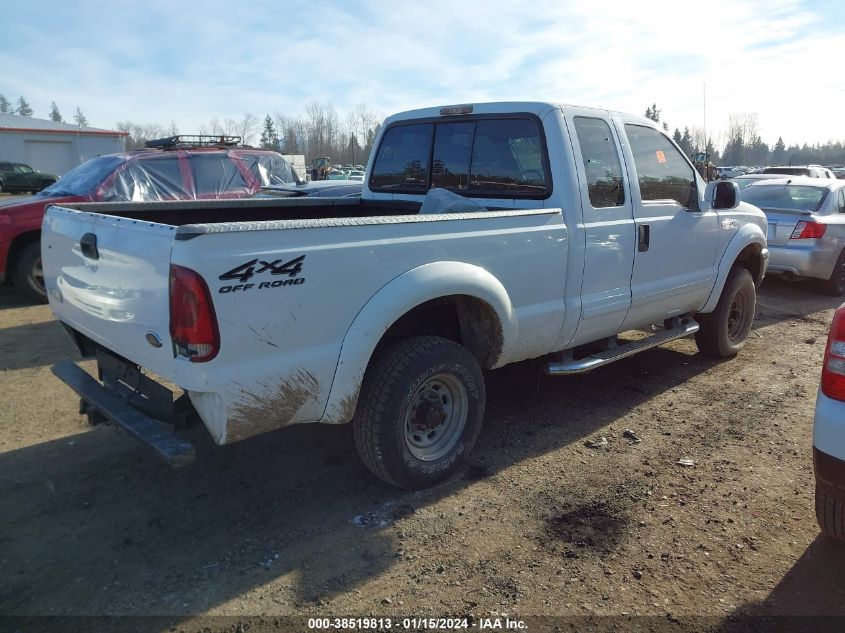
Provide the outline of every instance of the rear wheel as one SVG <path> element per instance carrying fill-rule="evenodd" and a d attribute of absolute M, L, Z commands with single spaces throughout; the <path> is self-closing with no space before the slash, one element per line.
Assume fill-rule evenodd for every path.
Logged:
<path fill-rule="evenodd" d="M 746 269 L 735 267 L 730 272 L 715 310 L 711 313 L 696 315 L 700 328 L 696 335 L 696 344 L 702 353 L 718 358 L 726 358 L 734 356 L 744 347 L 753 322 L 756 306 L 756 290 L 752 276 Z"/>
<path fill-rule="evenodd" d="M 839 297 L 845 294 L 845 250 L 839 256 L 829 279 L 822 282 L 822 288 L 825 293 L 835 297 Z"/>
<path fill-rule="evenodd" d="M 47 303 L 39 241 L 35 241 L 24 247 L 20 252 L 14 264 L 13 278 L 14 284 L 18 292 L 39 303 Z"/>
<path fill-rule="evenodd" d="M 845 543 L 845 499 L 834 491 L 821 484 L 817 483 L 816 487 L 815 500 L 816 517 L 822 532 L 829 537 Z"/>
<path fill-rule="evenodd" d="M 418 336 L 399 341 L 382 353 L 368 370 L 364 380 L 353 426 L 356 447 L 365 466 L 375 475 L 387 483 L 403 488 L 419 489 L 431 486 L 447 478 L 457 470 L 474 445 L 480 431 L 485 408 L 485 391 L 482 372 L 475 358 L 462 346 L 450 340 L 434 336 Z"/>

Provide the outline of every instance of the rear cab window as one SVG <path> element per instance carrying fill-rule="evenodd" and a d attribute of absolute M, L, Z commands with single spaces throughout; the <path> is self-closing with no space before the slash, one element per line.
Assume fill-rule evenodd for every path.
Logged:
<path fill-rule="evenodd" d="M 373 192 L 425 194 L 430 188 L 444 188 L 472 197 L 544 199 L 551 194 L 552 185 L 548 165 L 548 157 L 540 121 L 527 115 L 500 117 L 492 116 L 394 124 L 385 132 L 376 155 L 369 185 Z"/>

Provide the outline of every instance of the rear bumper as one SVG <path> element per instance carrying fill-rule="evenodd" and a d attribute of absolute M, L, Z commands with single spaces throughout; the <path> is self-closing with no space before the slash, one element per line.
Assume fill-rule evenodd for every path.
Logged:
<path fill-rule="evenodd" d="M 195 451 L 193 445 L 176 436 L 167 425 L 143 413 L 129 404 L 114 391 L 105 387 L 72 362 L 65 359 L 52 368 L 54 374 L 78 394 L 89 409 L 97 412 L 152 450 L 155 454 L 174 467 L 183 466 L 195 461 Z"/>
<path fill-rule="evenodd" d="M 829 398 L 819 390 L 816 403 L 813 432 L 813 441 L 814 463 L 817 481 L 831 487 L 845 492 L 845 403 Z"/>
<path fill-rule="evenodd" d="M 823 452 L 814 447 L 813 452 L 813 459 L 816 482 L 824 487 L 845 493 L 845 462 Z"/>
<path fill-rule="evenodd" d="M 808 278 L 828 279 L 831 274 L 839 253 L 838 249 L 834 245 L 828 246 L 816 240 L 794 240 L 795 243 L 782 246 L 769 245 L 770 255 L 769 272 L 774 273 L 785 273 Z"/>

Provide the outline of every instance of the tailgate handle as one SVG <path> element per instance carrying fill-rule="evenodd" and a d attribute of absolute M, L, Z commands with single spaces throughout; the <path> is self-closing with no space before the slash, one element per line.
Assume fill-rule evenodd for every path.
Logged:
<path fill-rule="evenodd" d="M 93 233 L 85 233 L 80 240 L 80 248 L 83 255 L 91 259 L 97 260 L 99 259 L 99 255 L 97 247 L 97 236 Z"/>

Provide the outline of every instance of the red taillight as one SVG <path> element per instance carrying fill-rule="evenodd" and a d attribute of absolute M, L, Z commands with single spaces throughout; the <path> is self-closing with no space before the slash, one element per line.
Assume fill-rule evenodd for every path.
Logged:
<path fill-rule="evenodd" d="M 825 352 L 821 384 L 822 391 L 826 396 L 838 400 L 845 401 L 845 303 L 835 311 L 829 335 Z"/>
<path fill-rule="evenodd" d="M 207 284 L 197 272 L 181 266 L 171 265 L 170 270 L 170 335 L 178 355 L 187 357 L 193 362 L 204 362 L 213 359 L 218 353 L 220 346 L 220 340 L 215 311 Z"/>
<path fill-rule="evenodd" d="M 790 238 L 791 239 L 818 239 L 823 237 L 825 233 L 827 225 L 811 221 L 799 221 L 796 226 Z"/>

